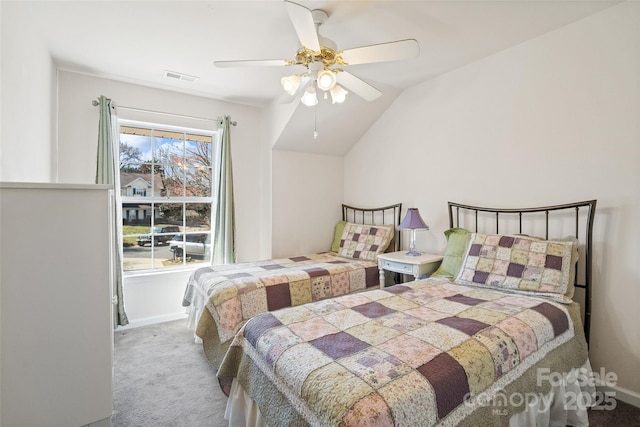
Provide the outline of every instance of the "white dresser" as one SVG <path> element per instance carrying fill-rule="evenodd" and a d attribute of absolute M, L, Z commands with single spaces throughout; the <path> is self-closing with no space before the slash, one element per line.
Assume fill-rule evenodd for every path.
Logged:
<path fill-rule="evenodd" d="M 111 228 L 111 186 L 101 185 L 0 183 L 0 379 L 1 387 L 0 402 L 1 425 L 6 426 L 53 426 L 76 427 L 87 425 L 108 426 L 112 411 L 112 367 L 113 335 L 111 293 L 112 284 Z"/>

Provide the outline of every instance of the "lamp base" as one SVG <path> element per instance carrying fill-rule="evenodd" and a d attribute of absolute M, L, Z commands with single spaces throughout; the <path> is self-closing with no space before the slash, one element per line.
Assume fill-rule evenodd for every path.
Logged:
<path fill-rule="evenodd" d="M 412 248 L 410 251 L 406 252 L 405 255 L 408 256 L 418 256 L 423 254 L 419 252 Z"/>
<path fill-rule="evenodd" d="M 411 237 L 411 242 L 409 247 L 409 251 L 404 255 L 408 256 L 418 256 L 422 254 L 416 250 L 415 239 L 415 228 L 410 231 L 412 232 Z"/>

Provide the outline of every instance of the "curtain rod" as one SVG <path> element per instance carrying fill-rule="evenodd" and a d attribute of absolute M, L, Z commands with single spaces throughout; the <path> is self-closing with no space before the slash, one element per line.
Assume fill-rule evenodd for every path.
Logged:
<path fill-rule="evenodd" d="M 212 121 L 222 123 L 222 119 L 215 119 L 184 115 L 179 114 L 162 112 L 158 111 L 137 108 L 131 107 L 121 106 L 115 105 L 119 109 L 134 111 L 164 115 L 183 118 L 199 120 L 206 121 Z M 99 106 L 99 101 L 94 99 L 92 102 L 92 106 Z M 234 121 L 230 121 L 230 125 L 236 126 L 238 122 Z"/>

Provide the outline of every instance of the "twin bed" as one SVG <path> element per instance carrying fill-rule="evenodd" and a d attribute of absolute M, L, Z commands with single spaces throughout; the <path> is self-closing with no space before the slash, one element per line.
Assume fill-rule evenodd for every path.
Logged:
<path fill-rule="evenodd" d="M 321 300 L 379 287 L 379 277 L 376 255 L 385 251 L 394 251 L 400 249 L 400 234 L 397 228 L 400 222 L 401 203 L 375 208 L 361 208 L 342 204 L 342 221 L 337 224 L 330 251 L 314 254 L 306 254 L 294 257 L 200 268 L 193 273 L 188 281 L 183 300 L 188 314 L 188 326 L 195 330 L 197 337 L 202 340 L 206 356 L 214 367 L 218 367 L 234 336 L 245 322 L 260 313 Z"/>
<path fill-rule="evenodd" d="M 586 408 L 573 402 L 574 411 L 567 411 L 566 398 L 593 392 L 579 387 L 586 382 L 566 379 L 589 371 L 587 348 L 590 316 L 591 240 L 596 201 L 590 201 L 530 209 L 494 209 L 449 203 L 450 229 L 446 231 L 447 247 L 442 264 L 432 277 L 379 289 L 374 284 L 311 302 L 271 311 L 268 307 L 239 322 L 231 343 L 224 344 L 224 356 L 212 359 L 222 388 L 231 394 L 226 412 L 231 425 L 364 425 L 368 426 L 407 425 L 543 425 L 551 417 L 561 425 L 587 425 Z M 210 323 L 203 314 L 197 328 L 207 347 L 207 338 L 199 326 Z M 348 232 L 342 232 L 341 249 L 348 245 Z"/>

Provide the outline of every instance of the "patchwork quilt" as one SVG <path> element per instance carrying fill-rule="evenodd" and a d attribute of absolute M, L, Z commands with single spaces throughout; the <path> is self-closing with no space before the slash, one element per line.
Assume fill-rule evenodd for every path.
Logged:
<path fill-rule="evenodd" d="M 197 310 L 207 310 L 214 321 L 219 342 L 229 341 L 247 320 L 261 313 L 347 294 L 379 286 L 379 272 L 376 262 L 349 259 L 330 253 L 321 253 L 278 259 L 272 259 L 258 262 L 233 264 L 200 268 L 193 273 L 188 282 L 183 301 L 183 306 L 193 306 Z"/>
<path fill-rule="evenodd" d="M 455 284 L 447 279 L 430 278 L 258 315 L 245 324 L 234 340 L 218 373 L 223 388 L 235 376 L 267 415 L 282 406 L 290 406 L 295 415 L 286 422 L 328 426 L 412 426 L 457 425 L 487 403 L 487 397 L 508 389 L 526 373 L 531 384 L 531 368 L 551 352 L 574 338 L 575 315 L 569 313 L 570 306 L 545 299 Z M 576 367 L 587 359 L 583 336 L 580 344 L 558 360 L 576 358 Z M 269 382 L 272 389 L 265 398 L 264 382 Z M 274 405 L 275 395 L 283 397 L 281 405 Z M 291 416 L 280 413 L 281 418 Z"/>

